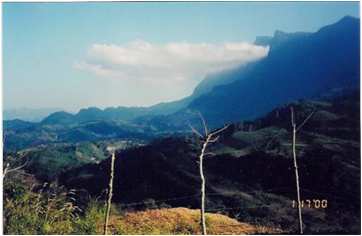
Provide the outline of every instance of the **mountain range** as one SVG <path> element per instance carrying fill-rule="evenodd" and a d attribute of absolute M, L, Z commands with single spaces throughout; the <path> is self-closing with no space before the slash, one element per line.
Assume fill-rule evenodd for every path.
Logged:
<path fill-rule="evenodd" d="M 336 23 L 322 28 L 314 33 L 284 33 L 277 30 L 272 38 L 264 37 L 262 42 L 258 39 L 255 43 L 270 46 L 270 50 L 268 56 L 261 60 L 236 70 L 232 74 L 233 79 L 231 83 L 215 86 L 208 92 L 192 100 L 186 109 L 200 111 L 206 118 L 210 126 L 217 127 L 229 122 L 256 118 L 278 106 L 298 99 L 315 97 L 332 89 L 339 88 L 359 88 L 359 67 L 360 63 L 359 54 L 359 18 L 345 17 Z M 172 122 L 183 121 L 181 113 L 186 113 L 185 109 L 163 118 Z"/>
<path fill-rule="evenodd" d="M 169 103 L 163 103 L 145 108 L 126 107 L 110 108 L 102 110 L 95 108 L 82 109 L 77 115 L 68 114 L 68 118 L 73 117 L 73 121 L 86 121 L 103 119 L 132 121 L 136 118 L 138 123 L 161 119 L 172 120 L 186 119 L 182 113 L 188 114 L 187 110 L 199 111 L 207 118 L 210 125 L 216 127 L 228 122 L 255 118 L 264 114 L 277 106 L 302 98 L 310 98 L 326 92 L 331 89 L 338 88 L 351 88 L 359 86 L 359 19 L 347 16 L 334 24 L 326 26 L 314 33 L 299 32 L 295 33 L 285 33 L 277 30 L 272 37 L 257 37 L 255 44 L 271 47 L 267 57 L 256 62 L 245 65 L 220 73 L 207 76 L 195 89 L 192 95 L 181 100 Z M 64 114 L 55 113 L 42 122 L 64 122 Z M 55 119 L 59 116 L 59 120 Z"/>
<path fill-rule="evenodd" d="M 263 115 L 276 107 L 298 99 L 313 98 L 336 89 L 351 89 L 359 87 L 359 60 L 359 19 L 347 16 L 335 23 L 324 27 L 313 33 L 285 33 L 277 30 L 272 37 L 265 36 L 256 38 L 256 44 L 270 47 L 268 56 L 258 61 L 237 67 L 220 73 L 207 76 L 195 89 L 192 95 L 174 102 L 162 103 L 149 107 L 111 107 L 103 110 L 95 107 L 85 108 L 74 114 L 62 111 L 53 113 L 38 122 L 5 121 L 5 135 L 9 135 L 5 141 L 20 147 L 51 142 L 86 141 L 108 138 L 133 137 L 145 137 L 149 138 L 177 132 L 189 132 L 189 123 L 199 127 L 199 118 L 196 112 L 201 112 L 207 121 L 208 125 L 213 128 L 221 126 L 225 123 L 254 119 Z M 21 125 L 15 129 L 8 129 L 17 125 Z M 20 128 L 25 125 L 25 130 Z"/>

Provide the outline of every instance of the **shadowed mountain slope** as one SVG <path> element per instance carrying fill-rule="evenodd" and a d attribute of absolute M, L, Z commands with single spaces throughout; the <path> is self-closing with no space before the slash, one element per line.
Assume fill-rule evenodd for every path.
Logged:
<path fill-rule="evenodd" d="M 195 110 L 199 110 L 205 117 L 209 117 L 212 126 L 219 126 L 226 122 L 255 118 L 269 111 L 275 107 L 301 98 L 311 98 L 334 88 L 347 88 L 359 86 L 359 18 L 346 17 L 336 23 L 322 28 L 317 33 L 284 33 L 279 31 L 267 42 L 270 46 L 270 51 L 267 57 L 254 64 L 252 69 L 246 72 L 231 84 L 215 87 L 212 91 L 197 98 L 190 103 L 189 108 Z"/>
<path fill-rule="evenodd" d="M 299 101 L 276 109 L 264 117 L 250 122 L 235 123 L 223 132 L 220 141 L 208 149 L 216 155 L 205 159 L 205 163 L 207 206 L 206 210 L 210 212 L 222 212 L 245 222 L 259 221 L 281 226 L 284 231 L 297 232 L 297 211 L 290 205 L 295 197 L 295 188 L 293 164 L 291 152 L 290 106 L 294 107 L 299 125 L 314 110 L 314 114 L 298 134 L 297 141 L 297 150 L 299 163 L 302 194 L 303 199 L 327 199 L 329 206 L 325 209 L 304 209 L 306 232 L 313 233 L 359 233 L 360 179 L 359 106 L 359 92 L 331 99 Z M 189 138 L 170 138 L 154 141 L 151 145 L 118 152 L 115 166 L 114 201 L 124 205 L 131 204 L 133 208 L 142 207 L 145 200 L 150 199 L 176 207 L 180 206 L 198 208 L 199 204 L 199 187 L 200 183 L 198 170 L 197 157 L 200 151 L 200 143 L 189 136 Z M 63 174 L 60 178 L 61 182 L 72 188 L 84 188 L 92 194 L 98 195 L 106 188 L 109 174 L 110 160 L 108 159 L 98 164 L 86 165 Z"/>

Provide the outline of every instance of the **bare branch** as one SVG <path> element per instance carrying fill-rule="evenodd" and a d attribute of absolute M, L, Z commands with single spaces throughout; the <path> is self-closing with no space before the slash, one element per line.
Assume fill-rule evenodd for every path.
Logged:
<path fill-rule="evenodd" d="M 193 133 L 200 137 L 200 138 L 204 138 L 201 133 L 197 130 L 190 124 L 189 125 L 189 126 Z"/>
<path fill-rule="evenodd" d="M 230 125 L 227 125 L 222 128 L 211 133 L 210 136 L 211 137 L 220 133 L 227 129 Z"/>
<path fill-rule="evenodd" d="M 209 135 L 207 125 L 205 120 L 201 113 L 201 112 L 198 111 L 198 114 L 200 118 L 202 121 L 204 129 L 205 135 L 206 136 L 208 136 Z"/>
<path fill-rule="evenodd" d="M 313 110 L 304 121 L 300 124 L 296 130 L 297 133 L 307 122 L 313 115 L 313 114 L 317 111 Z"/>
<path fill-rule="evenodd" d="M 273 136 L 272 136 L 268 142 L 265 147 L 265 150 L 269 150 L 268 149 L 271 144 L 278 136 L 282 134 L 283 129 L 279 129 L 279 131 Z"/>
<path fill-rule="evenodd" d="M 209 140 L 210 143 L 214 143 L 217 142 L 220 136 L 218 136 L 213 139 Z"/>
<path fill-rule="evenodd" d="M 16 167 L 12 169 L 10 169 L 10 166 L 8 162 L 6 166 L 6 167 L 3 173 L 3 178 L 8 174 L 12 172 L 18 171 L 19 170 L 26 166 L 28 164 L 28 160 L 26 160 L 26 161 L 23 165 Z"/>

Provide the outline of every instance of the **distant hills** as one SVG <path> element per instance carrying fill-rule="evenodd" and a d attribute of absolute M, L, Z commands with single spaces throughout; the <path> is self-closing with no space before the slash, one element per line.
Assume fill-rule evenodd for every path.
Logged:
<path fill-rule="evenodd" d="M 62 109 L 58 108 L 41 108 L 37 109 L 23 108 L 20 108 L 16 109 L 7 109 L 3 110 L 3 119 L 5 120 L 9 120 L 20 119 L 25 121 L 38 122 L 45 118 L 46 117 L 50 114 L 58 111 Z"/>
<path fill-rule="evenodd" d="M 193 100 L 204 94 L 208 93 L 216 86 L 230 83 L 236 79 L 235 73 L 239 74 L 239 70 L 245 66 L 240 66 L 240 68 L 221 72 L 221 73 L 209 75 L 196 87 L 192 95 L 176 101 L 161 103 L 148 107 L 110 107 L 103 109 L 92 107 L 81 109 L 78 113 L 74 114 L 62 111 L 55 112 L 44 118 L 41 122 L 43 124 L 72 124 L 84 122 L 104 120 L 114 121 L 115 120 L 120 120 L 129 122 L 138 119 L 146 118 L 157 116 L 171 115 L 172 114 L 186 108 Z"/>

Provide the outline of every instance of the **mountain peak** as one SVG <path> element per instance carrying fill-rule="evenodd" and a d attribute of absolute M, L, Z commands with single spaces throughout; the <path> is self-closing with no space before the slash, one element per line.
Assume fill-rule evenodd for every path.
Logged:
<path fill-rule="evenodd" d="M 70 113 L 63 111 L 59 111 L 51 114 L 45 118 L 40 122 L 43 124 L 51 124 L 62 123 L 62 124 L 66 123 L 70 123 L 73 119 L 74 115 Z"/>
<path fill-rule="evenodd" d="M 81 110 L 77 113 L 88 112 L 98 112 L 102 111 L 100 108 L 96 107 L 87 107 L 89 108 L 85 108 L 79 109 Z"/>
<path fill-rule="evenodd" d="M 359 29 L 359 18 L 353 17 L 348 15 L 346 16 L 345 16 L 335 23 L 324 27 L 324 28 L 328 28 L 327 29 L 331 27 L 338 28 L 346 28 L 358 26 Z M 323 29 L 322 27 L 321 31 Z"/>
<path fill-rule="evenodd" d="M 276 30 L 274 33 L 274 38 L 283 37 L 287 36 L 289 34 L 280 30 Z"/>
<path fill-rule="evenodd" d="M 359 19 L 359 18 L 348 15 L 345 16 L 338 21 L 339 22 L 343 22 L 358 21 Z"/>

